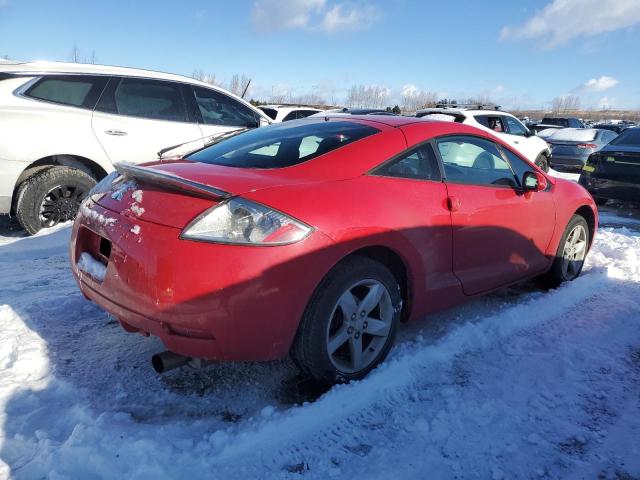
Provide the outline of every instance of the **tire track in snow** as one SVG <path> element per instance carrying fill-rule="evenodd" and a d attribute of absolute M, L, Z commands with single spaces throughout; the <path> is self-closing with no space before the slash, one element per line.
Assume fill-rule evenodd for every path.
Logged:
<path fill-rule="evenodd" d="M 370 429 L 366 426 L 386 423 L 385 412 L 394 411 L 410 402 L 423 372 L 444 366 L 463 353 L 478 350 L 485 350 L 513 335 L 554 320 L 561 321 L 563 315 L 597 293 L 598 297 L 606 297 L 614 286 L 606 287 L 609 280 L 605 271 L 592 271 L 577 280 L 543 296 L 508 308 L 497 314 L 486 318 L 481 316 L 455 329 L 432 345 L 405 346 L 406 351 L 384 364 L 363 381 L 337 387 L 313 404 L 293 409 L 258 426 L 236 434 L 214 457 L 214 464 L 227 465 L 258 450 L 262 451 L 264 467 L 277 470 L 287 466 L 313 461 L 325 457 L 324 452 L 340 445 L 343 451 L 351 452 L 366 448 Z M 286 446 L 272 448 L 272 438 L 282 438 L 283 431 L 287 433 Z M 554 309 L 543 308 L 553 303 Z M 536 316 L 530 312 L 540 312 Z"/>

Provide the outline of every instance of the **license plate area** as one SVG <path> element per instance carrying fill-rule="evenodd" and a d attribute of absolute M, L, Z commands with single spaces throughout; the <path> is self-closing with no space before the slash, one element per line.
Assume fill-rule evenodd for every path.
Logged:
<path fill-rule="evenodd" d="M 78 259 L 82 253 L 87 253 L 104 265 L 107 266 L 112 252 L 112 242 L 108 239 L 102 236 L 90 229 L 81 225 L 76 244 L 76 252 L 75 250 L 76 259 Z"/>

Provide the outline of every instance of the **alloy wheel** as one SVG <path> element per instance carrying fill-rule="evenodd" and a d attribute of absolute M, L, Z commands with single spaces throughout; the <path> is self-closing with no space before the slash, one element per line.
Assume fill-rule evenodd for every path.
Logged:
<path fill-rule="evenodd" d="M 87 193 L 83 187 L 76 185 L 60 185 L 51 189 L 44 197 L 39 210 L 39 216 L 42 228 L 51 227 L 59 223 L 74 219 L 79 209 L 81 202 Z"/>
<path fill-rule="evenodd" d="M 326 335 L 327 352 L 333 365 L 339 370 L 345 373 L 353 373 L 363 370 L 374 362 L 384 347 L 390 334 L 394 312 L 390 294 L 385 286 L 377 280 L 367 279 L 358 282 L 350 287 L 340 296 L 333 309 Z"/>
<path fill-rule="evenodd" d="M 573 280 L 579 275 L 587 253 L 587 234 L 583 225 L 577 224 L 570 232 L 566 239 L 563 251 L 562 264 L 562 274 L 566 280 Z"/>

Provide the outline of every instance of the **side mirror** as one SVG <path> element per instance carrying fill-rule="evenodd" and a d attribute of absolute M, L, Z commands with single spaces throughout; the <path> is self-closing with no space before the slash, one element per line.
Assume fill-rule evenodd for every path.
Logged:
<path fill-rule="evenodd" d="M 547 188 L 548 184 L 546 177 L 540 173 L 536 172 L 529 171 L 524 174 L 522 183 L 524 191 L 532 191 L 536 192 L 544 190 Z"/>
<path fill-rule="evenodd" d="M 528 138 L 534 136 L 534 134 L 531 130 L 527 129 L 524 135 L 524 136 Z"/>

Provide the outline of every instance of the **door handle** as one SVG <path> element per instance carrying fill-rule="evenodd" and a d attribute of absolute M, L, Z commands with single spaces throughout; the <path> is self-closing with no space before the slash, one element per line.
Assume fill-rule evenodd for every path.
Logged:
<path fill-rule="evenodd" d="M 455 212 L 459 210 L 461 206 L 461 202 L 460 201 L 457 197 L 453 196 L 449 196 L 447 199 L 447 206 L 450 211 Z"/>
<path fill-rule="evenodd" d="M 115 136 L 123 136 L 127 135 L 127 132 L 121 130 L 113 129 L 108 129 L 110 130 L 105 130 L 104 134 Z"/>
<path fill-rule="evenodd" d="M 516 140 L 517 141 L 514 141 L 515 144 L 519 144 L 520 142 Z"/>

